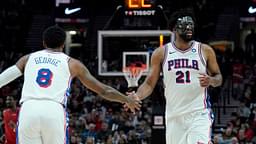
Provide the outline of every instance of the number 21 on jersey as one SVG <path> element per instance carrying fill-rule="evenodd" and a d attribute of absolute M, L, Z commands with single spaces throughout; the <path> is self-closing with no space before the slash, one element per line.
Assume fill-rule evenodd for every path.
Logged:
<path fill-rule="evenodd" d="M 182 84 L 189 83 L 191 82 L 190 75 L 190 71 L 184 71 L 186 72 L 181 71 L 177 71 L 176 74 L 177 78 L 176 76 L 176 83 Z"/>
<path fill-rule="evenodd" d="M 39 86 L 43 88 L 46 88 L 50 86 L 52 81 L 53 74 L 50 69 L 44 68 L 43 68 L 39 70 L 37 76 L 36 81 Z"/>

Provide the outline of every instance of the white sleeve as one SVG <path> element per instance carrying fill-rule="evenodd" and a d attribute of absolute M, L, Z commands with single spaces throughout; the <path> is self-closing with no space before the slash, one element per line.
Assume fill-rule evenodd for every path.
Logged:
<path fill-rule="evenodd" d="M 0 89 L 3 85 L 4 86 L 10 82 L 14 80 L 20 76 L 22 75 L 22 73 L 19 68 L 15 65 L 12 66 L 3 71 L 0 75 Z"/>

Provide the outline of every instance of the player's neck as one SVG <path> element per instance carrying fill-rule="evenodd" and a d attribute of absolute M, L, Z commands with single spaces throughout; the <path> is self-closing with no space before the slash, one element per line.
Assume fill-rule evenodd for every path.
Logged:
<path fill-rule="evenodd" d="M 177 39 L 174 41 L 175 45 L 178 49 L 185 50 L 190 48 L 193 42 L 191 41 L 187 42 L 181 39 Z"/>
<path fill-rule="evenodd" d="M 62 52 L 64 50 L 61 48 L 55 48 L 57 49 L 49 48 L 44 49 L 51 52 Z"/>

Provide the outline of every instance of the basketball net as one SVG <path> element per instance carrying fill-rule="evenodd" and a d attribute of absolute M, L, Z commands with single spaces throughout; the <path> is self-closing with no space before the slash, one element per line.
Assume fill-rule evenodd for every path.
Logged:
<path fill-rule="evenodd" d="M 128 84 L 128 88 L 133 87 L 138 87 L 138 82 L 141 77 L 143 72 L 145 69 L 144 67 L 128 66 L 130 67 L 125 67 L 123 70 L 124 75 L 126 80 Z"/>

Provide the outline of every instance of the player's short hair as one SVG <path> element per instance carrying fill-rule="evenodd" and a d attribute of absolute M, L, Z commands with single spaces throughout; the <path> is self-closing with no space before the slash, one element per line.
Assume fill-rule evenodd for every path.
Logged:
<path fill-rule="evenodd" d="M 64 44 L 66 39 L 66 34 L 64 30 L 60 27 L 56 25 L 48 27 L 45 31 L 44 29 L 43 36 L 43 40 L 47 47 L 50 48 L 54 48 L 52 49 L 58 48 Z"/>
<path fill-rule="evenodd" d="M 175 26 L 177 22 L 178 18 L 179 18 L 183 17 L 188 16 L 192 17 L 193 21 L 196 23 L 195 15 L 194 14 L 193 9 L 189 8 L 185 8 L 187 9 L 181 9 L 173 13 L 172 14 L 170 18 L 168 24 L 169 22 L 169 26 L 170 30 L 174 30 L 173 29 Z"/>

